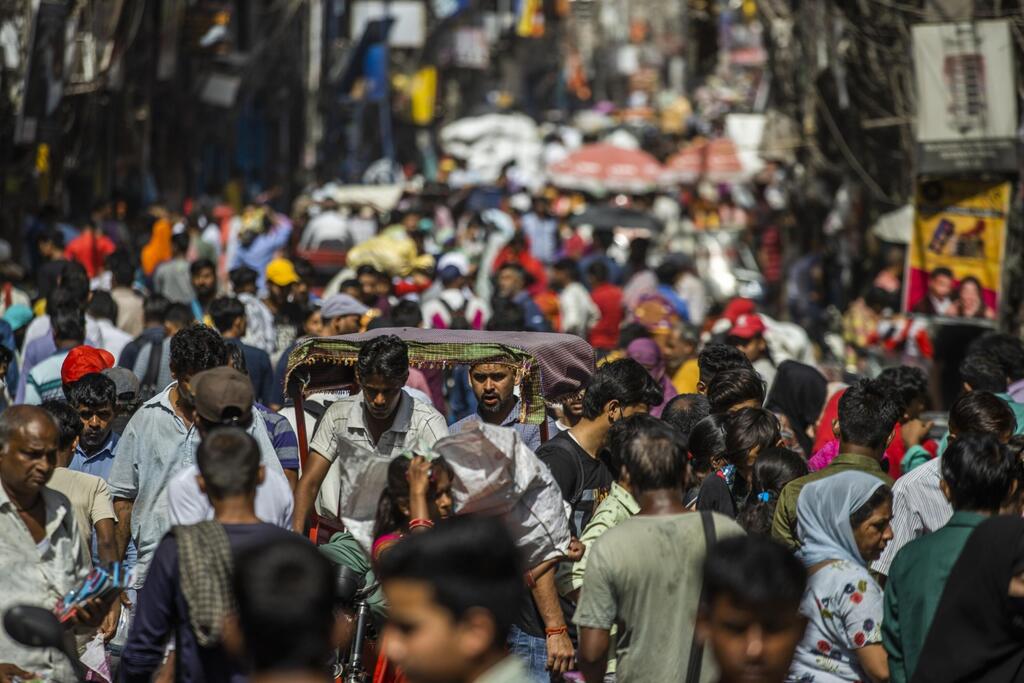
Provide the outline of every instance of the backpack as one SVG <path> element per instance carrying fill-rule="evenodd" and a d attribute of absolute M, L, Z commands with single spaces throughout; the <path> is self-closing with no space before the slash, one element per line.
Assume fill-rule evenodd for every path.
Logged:
<path fill-rule="evenodd" d="M 468 302 L 457 310 L 452 308 L 442 296 L 437 299 L 448 312 L 451 320 L 447 329 L 456 330 L 468 330 L 472 328 L 466 315 L 466 310 Z"/>

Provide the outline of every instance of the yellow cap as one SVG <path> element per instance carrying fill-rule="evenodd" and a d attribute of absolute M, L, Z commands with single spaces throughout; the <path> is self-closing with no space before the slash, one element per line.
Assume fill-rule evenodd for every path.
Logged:
<path fill-rule="evenodd" d="M 278 258 L 271 261 L 266 268 L 266 277 L 268 281 L 278 286 L 287 286 L 301 281 L 291 261 L 284 258 Z"/>

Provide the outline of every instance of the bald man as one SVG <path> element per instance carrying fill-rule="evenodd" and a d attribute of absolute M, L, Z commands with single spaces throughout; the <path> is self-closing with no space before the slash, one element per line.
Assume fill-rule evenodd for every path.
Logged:
<path fill-rule="evenodd" d="M 62 597 L 78 586 L 88 573 L 82 549 L 83 539 L 71 511 L 71 504 L 65 496 L 46 487 L 56 465 L 58 446 L 58 429 L 52 417 L 42 408 L 21 405 L 13 407 L 0 414 L 0 576 L 4 576 L 4 588 L 0 593 L 0 615 L 14 605 L 33 605 L 51 610 Z M 54 680 L 78 680 L 75 672 L 63 655 L 46 648 L 27 648 L 13 641 L 4 630 L 0 630 L 0 680 L 6 681 L 12 677 L 33 678 L 43 677 Z M 91 603 L 67 625 L 98 626 L 113 601 L 113 597 Z"/>

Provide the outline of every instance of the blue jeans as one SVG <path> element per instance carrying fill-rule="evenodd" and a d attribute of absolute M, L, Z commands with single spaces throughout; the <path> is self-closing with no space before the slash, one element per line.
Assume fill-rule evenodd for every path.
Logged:
<path fill-rule="evenodd" d="M 547 660 L 546 638 L 533 636 L 512 625 L 507 642 L 511 654 L 519 658 L 527 668 L 530 679 L 533 683 L 550 683 L 550 675 L 546 668 Z"/>

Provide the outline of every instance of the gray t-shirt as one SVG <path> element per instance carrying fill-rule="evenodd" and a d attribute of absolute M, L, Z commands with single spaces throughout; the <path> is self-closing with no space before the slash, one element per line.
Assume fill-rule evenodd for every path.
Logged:
<path fill-rule="evenodd" d="M 189 261 L 179 257 L 160 264 L 155 271 L 153 277 L 155 291 L 175 303 L 190 304 L 195 297 L 195 293 L 191 283 L 190 266 Z"/>
<path fill-rule="evenodd" d="M 705 550 L 704 532 L 700 514 L 685 513 L 676 515 L 631 517 L 604 533 L 596 542 L 589 555 L 579 602 L 573 620 L 578 627 L 608 630 L 617 622 L 620 627 L 616 648 L 618 680 L 642 683 L 661 683 L 685 680 L 700 594 Z M 744 533 L 735 521 L 714 513 L 714 524 L 718 540 Z M 705 650 L 700 681 L 709 683 L 717 679 L 717 671 L 710 653 Z"/>

